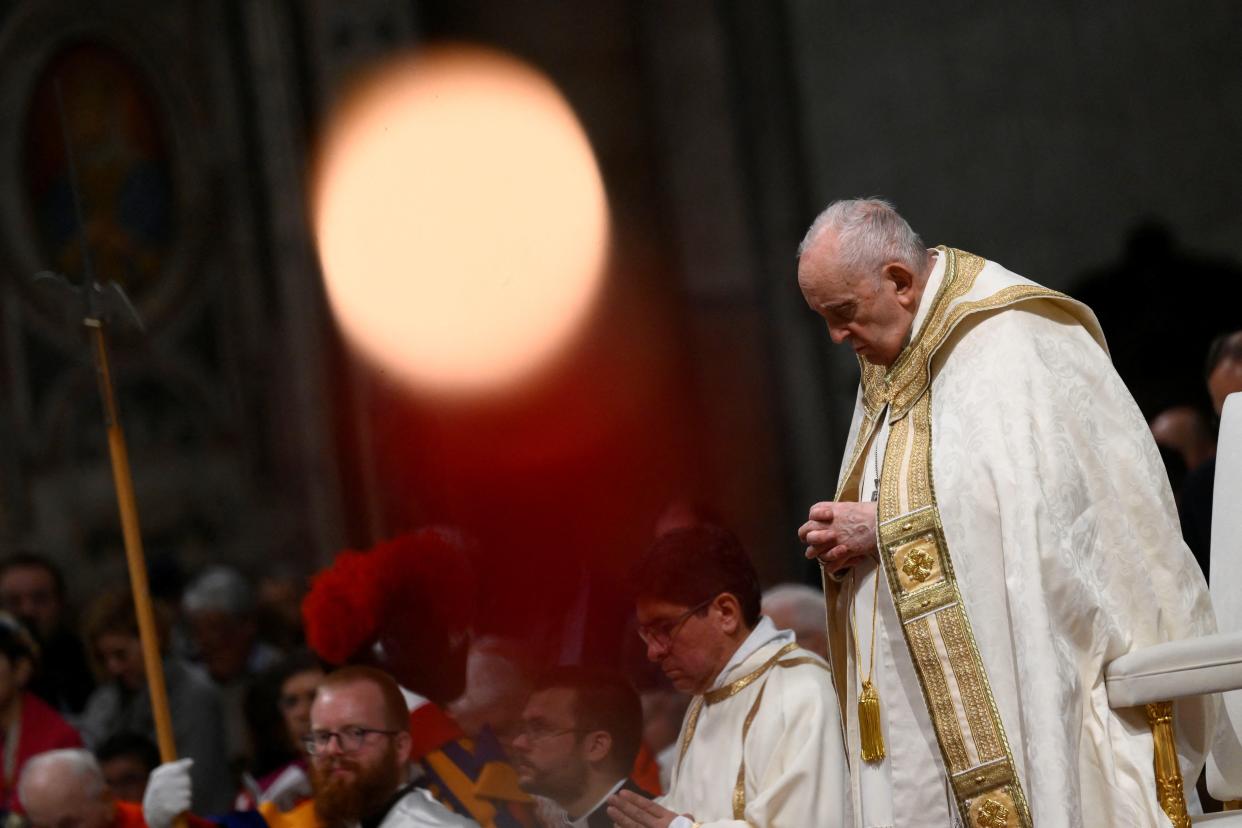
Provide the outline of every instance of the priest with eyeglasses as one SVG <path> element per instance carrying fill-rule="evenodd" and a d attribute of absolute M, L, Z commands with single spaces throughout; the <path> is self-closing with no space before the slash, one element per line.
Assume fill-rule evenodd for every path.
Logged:
<path fill-rule="evenodd" d="M 770 620 L 760 615 L 760 588 L 754 566 L 734 535 L 718 527 L 700 526 L 671 531 L 659 537 L 639 563 L 634 574 L 639 631 L 651 661 L 657 661 L 676 689 L 693 696 L 681 730 L 668 792 L 655 801 L 622 791 L 611 797 L 608 814 L 619 828 L 796 827 L 834 828 L 848 824 L 847 776 L 839 710 L 828 667 L 822 658 L 798 647 L 791 631 L 777 630 Z"/>

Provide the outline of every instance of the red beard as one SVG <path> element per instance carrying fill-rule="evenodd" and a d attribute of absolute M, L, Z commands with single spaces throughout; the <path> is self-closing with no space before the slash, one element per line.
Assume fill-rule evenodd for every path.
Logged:
<path fill-rule="evenodd" d="M 371 766 L 364 766 L 346 756 L 339 755 L 312 762 L 310 770 L 314 792 L 314 809 L 322 828 L 344 828 L 376 814 L 387 804 L 405 780 L 402 765 L 398 759 L 395 747 L 390 740 L 382 755 Z M 352 771 L 352 778 L 337 778 L 331 774 L 336 768 Z"/>

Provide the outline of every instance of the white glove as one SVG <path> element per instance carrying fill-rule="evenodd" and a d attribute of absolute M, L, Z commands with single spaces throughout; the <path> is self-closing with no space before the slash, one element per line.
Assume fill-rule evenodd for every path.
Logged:
<path fill-rule="evenodd" d="M 142 802 L 144 818 L 148 828 L 170 828 L 175 817 L 190 809 L 192 800 L 192 785 L 190 773 L 193 762 L 192 758 L 185 758 L 158 766 L 150 775 Z"/>

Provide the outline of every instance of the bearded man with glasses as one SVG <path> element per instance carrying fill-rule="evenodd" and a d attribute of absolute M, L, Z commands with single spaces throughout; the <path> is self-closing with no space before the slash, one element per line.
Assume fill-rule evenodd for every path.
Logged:
<path fill-rule="evenodd" d="M 303 807 L 292 810 L 285 819 L 269 810 L 263 814 L 268 824 L 302 828 L 465 828 L 479 824 L 446 809 L 424 788 L 413 782 L 410 762 L 412 747 L 406 701 L 393 677 L 373 667 L 349 666 L 328 674 L 319 685 L 310 713 L 310 731 L 302 740 L 310 758 L 311 781 L 314 792 L 312 821 Z M 193 760 L 185 759 L 163 765 L 154 772 L 142 805 L 148 828 L 170 828 L 174 816 L 189 809 L 192 795 L 187 764 Z"/>
<path fill-rule="evenodd" d="M 694 696 L 683 723 L 668 793 L 652 802 L 622 789 L 609 800 L 608 814 L 620 828 L 683 828 L 725 826 L 837 828 L 847 823 L 846 770 L 839 706 L 825 660 L 797 646 L 792 632 L 777 630 L 770 620 L 760 615 L 760 587 L 754 566 L 735 536 L 719 527 L 700 526 L 670 531 L 658 538 L 637 565 L 634 576 L 639 632 L 650 660 L 659 664 L 677 690 Z"/>

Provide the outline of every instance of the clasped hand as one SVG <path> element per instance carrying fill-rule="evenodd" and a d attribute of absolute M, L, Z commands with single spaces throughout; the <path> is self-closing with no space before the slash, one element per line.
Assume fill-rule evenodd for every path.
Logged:
<path fill-rule="evenodd" d="M 663 807 L 651 800 L 629 791 L 622 790 L 608 799 L 607 814 L 617 828 L 667 828 L 679 815 Z"/>
<path fill-rule="evenodd" d="M 876 553 L 876 504 L 872 502 L 818 502 L 809 509 L 808 521 L 799 528 L 799 537 L 807 546 L 805 554 L 808 559 L 819 559 L 830 574 L 834 574 Z"/>

